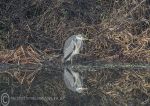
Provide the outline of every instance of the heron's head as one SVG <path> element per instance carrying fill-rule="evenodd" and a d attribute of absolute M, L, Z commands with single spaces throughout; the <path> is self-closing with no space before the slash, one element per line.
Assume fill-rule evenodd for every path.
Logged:
<path fill-rule="evenodd" d="M 84 39 L 83 35 L 79 34 L 77 36 L 76 34 L 76 39 L 80 40 L 84 40 Z"/>
<path fill-rule="evenodd" d="M 90 39 L 88 39 L 86 35 L 78 34 L 77 36 L 76 34 L 76 39 L 80 40 L 84 40 L 93 41 Z"/>

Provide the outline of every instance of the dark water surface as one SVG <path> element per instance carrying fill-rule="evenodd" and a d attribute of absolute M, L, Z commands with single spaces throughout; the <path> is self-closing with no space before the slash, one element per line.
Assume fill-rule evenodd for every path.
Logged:
<path fill-rule="evenodd" d="M 53 64 L 49 65 L 31 65 L 33 66 L 27 65 L 22 66 L 8 65 L 1 65 L 0 83 L 1 105 L 16 106 L 119 106 L 138 106 L 142 105 L 146 106 L 150 105 L 149 99 L 150 89 L 150 72 L 149 65 L 137 64 L 107 64 L 91 64 L 87 63 L 89 64 L 79 65 L 80 64 L 74 65 L 57 65 L 57 66 Z"/>

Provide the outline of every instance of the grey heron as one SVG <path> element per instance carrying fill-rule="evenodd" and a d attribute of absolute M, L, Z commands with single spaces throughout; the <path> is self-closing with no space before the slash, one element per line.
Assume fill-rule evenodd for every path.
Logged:
<path fill-rule="evenodd" d="M 75 92 L 82 93 L 83 91 L 87 89 L 88 88 L 84 88 L 83 85 L 83 77 L 78 73 L 80 72 L 76 72 L 68 68 L 65 68 L 64 71 L 64 81 L 68 89 L 69 89 Z"/>
<path fill-rule="evenodd" d="M 64 56 L 62 61 L 64 62 L 69 61 L 71 60 L 72 63 L 72 60 L 73 56 L 77 54 L 79 54 L 80 50 L 84 49 L 83 48 L 83 40 L 89 40 L 87 39 L 86 39 L 82 36 L 84 35 L 79 34 L 78 35 L 74 35 L 68 38 L 65 43 L 64 46 L 64 51 L 63 49 Z"/>

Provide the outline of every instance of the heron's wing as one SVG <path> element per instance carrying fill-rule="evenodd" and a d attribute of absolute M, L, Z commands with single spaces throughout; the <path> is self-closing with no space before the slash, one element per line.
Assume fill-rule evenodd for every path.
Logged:
<path fill-rule="evenodd" d="M 68 59 L 72 54 L 75 48 L 75 47 L 73 39 L 70 43 L 71 44 L 66 45 L 69 47 L 64 47 L 64 60 Z"/>
<path fill-rule="evenodd" d="M 64 47 L 64 50 L 67 49 L 76 36 L 74 35 L 70 37 L 65 41 Z"/>

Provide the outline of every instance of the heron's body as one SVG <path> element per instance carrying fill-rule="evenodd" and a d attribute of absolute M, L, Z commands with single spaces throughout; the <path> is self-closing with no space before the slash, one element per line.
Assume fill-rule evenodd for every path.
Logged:
<path fill-rule="evenodd" d="M 64 51 L 63 49 L 64 56 L 63 61 L 70 61 L 72 59 L 74 55 L 79 54 L 80 51 L 83 47 L 83 37 L 80 35 L 74 35 L 70 37 L 66 40 L 66 41 L 64 45 Z"/>

